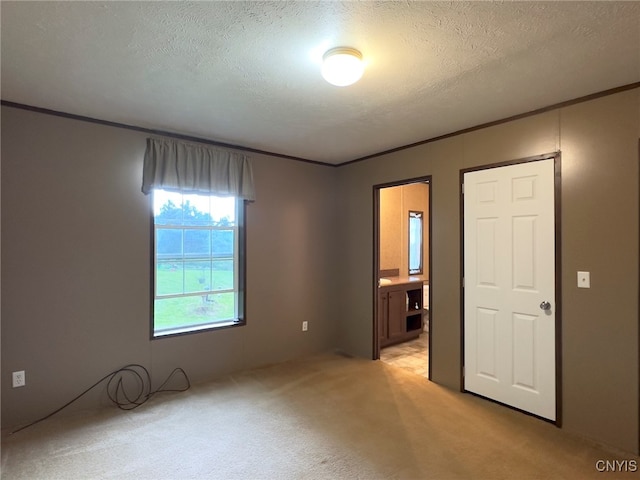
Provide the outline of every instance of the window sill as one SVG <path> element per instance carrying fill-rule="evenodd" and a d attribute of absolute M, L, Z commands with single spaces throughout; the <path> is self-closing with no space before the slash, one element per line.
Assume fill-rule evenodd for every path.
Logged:
<path fill-rule="evenodd" d="M 230 321 L 219 322 L 212 324 L 205 324 L 198 326 L 187 326 L 164 330 L 157 332 L 153 332 L 152 336 L 152 340 L 185 335 L 207 331 L 223 329 L 245 325 L 247 323 L 243 320 L 228 320 Z"/>

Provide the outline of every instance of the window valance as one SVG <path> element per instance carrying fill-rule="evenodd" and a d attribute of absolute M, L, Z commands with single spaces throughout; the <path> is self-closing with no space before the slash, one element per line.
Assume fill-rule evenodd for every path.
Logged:
<path fill-rule="evenodd" d="M 219 149 L 208 145 L 182 142 L 166 139 L 148 138 L 144 160 L 142 193 L 148 194 L 155 188 L 184 192 L 201 193 L 222 196 L 236 196 L 251 201 L 255 200 L 252 167 L 248 157 L 240 153 Z"/>

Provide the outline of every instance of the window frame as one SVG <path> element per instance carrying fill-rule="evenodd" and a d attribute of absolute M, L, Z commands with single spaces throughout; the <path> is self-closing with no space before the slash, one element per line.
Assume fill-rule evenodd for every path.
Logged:
<path fill-rule="evenodd" d="M 410 210 L 408 211 L 407 240 L 408 247 L 407 254 L 407 265 L 408 269 L 407 271 L 409 275 L 422 275 L 424 271 L 424 211 Z M 420 220 L 420 236 L 419 259 L 419 269 L 411 269 L 411 218 L 416 218 Z"/>
<path fill-rule="evenodd" d="M 149 194 L 150 204 L 150 308 L 150 339 L 155 340 L 218 330 L 237 327 L 246 325 L 246 213 L 248 201 L 235 196 L 236 210 L 237 253 L 234 259 L 237 264 L 233 270 L 237 272 L 233 290 L 237 296 L 237 318 L 227 321 L 222 321 L 217 324 L 210 323 L 197 326 L 178 327 L 167 333 L 156 333 L 155 326 L 156 275 L 156 228 L 154 210 L 154 195 L 156 188 Z M 193 192 L 178 192 L 184 195 L 189 195 Z M 217 196 L 214 194 L 203 194 L 207 196 Z"/>

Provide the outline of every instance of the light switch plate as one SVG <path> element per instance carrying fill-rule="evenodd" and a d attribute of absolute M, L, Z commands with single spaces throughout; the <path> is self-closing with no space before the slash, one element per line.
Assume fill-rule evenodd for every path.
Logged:
<path fill-rule="evenodd" d="M 578 288 L 590 288 L 590 272 L 578 271 L 577 274 L 577 284 Z"/>

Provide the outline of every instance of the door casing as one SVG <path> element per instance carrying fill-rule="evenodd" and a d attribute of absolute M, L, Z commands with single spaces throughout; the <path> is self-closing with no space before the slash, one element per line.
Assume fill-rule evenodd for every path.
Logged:
<path fill-rule="evenodd" d="M 459 176 L 460 228 L 460 308 L 461 336 L 460 353 L 461 357 L 460 382 L 460 388 L 462 392 L 471 393 L 464 389 L 465 355 L 465 346 L 464 342 L 465 326 L 465 310 L 464 306 L 465 292 L 463 279 L 465 254 L 464 249 L 464 207 L 463 186 L 465 173 L 550 159 L 554 159 L 554 206 L 555 282 L 556 286 L 555 295 L 555 368 L 556 418 L 554 422 L 541 417 L 537 417 L 554 424 L 558 427 L 562 427 L 562 321 L 562 317 L 561 232 L 561 153 L 557 152 L 523 158 L 510 161 L 484 165 L 460 170 Z M 523 411 L 502 403 L 501 404 L 516 410 Z M 522 411 L 527 414 L 532 415 L 531 413 Z M 486 399 L 492 402 L 496 400 Z"/>

